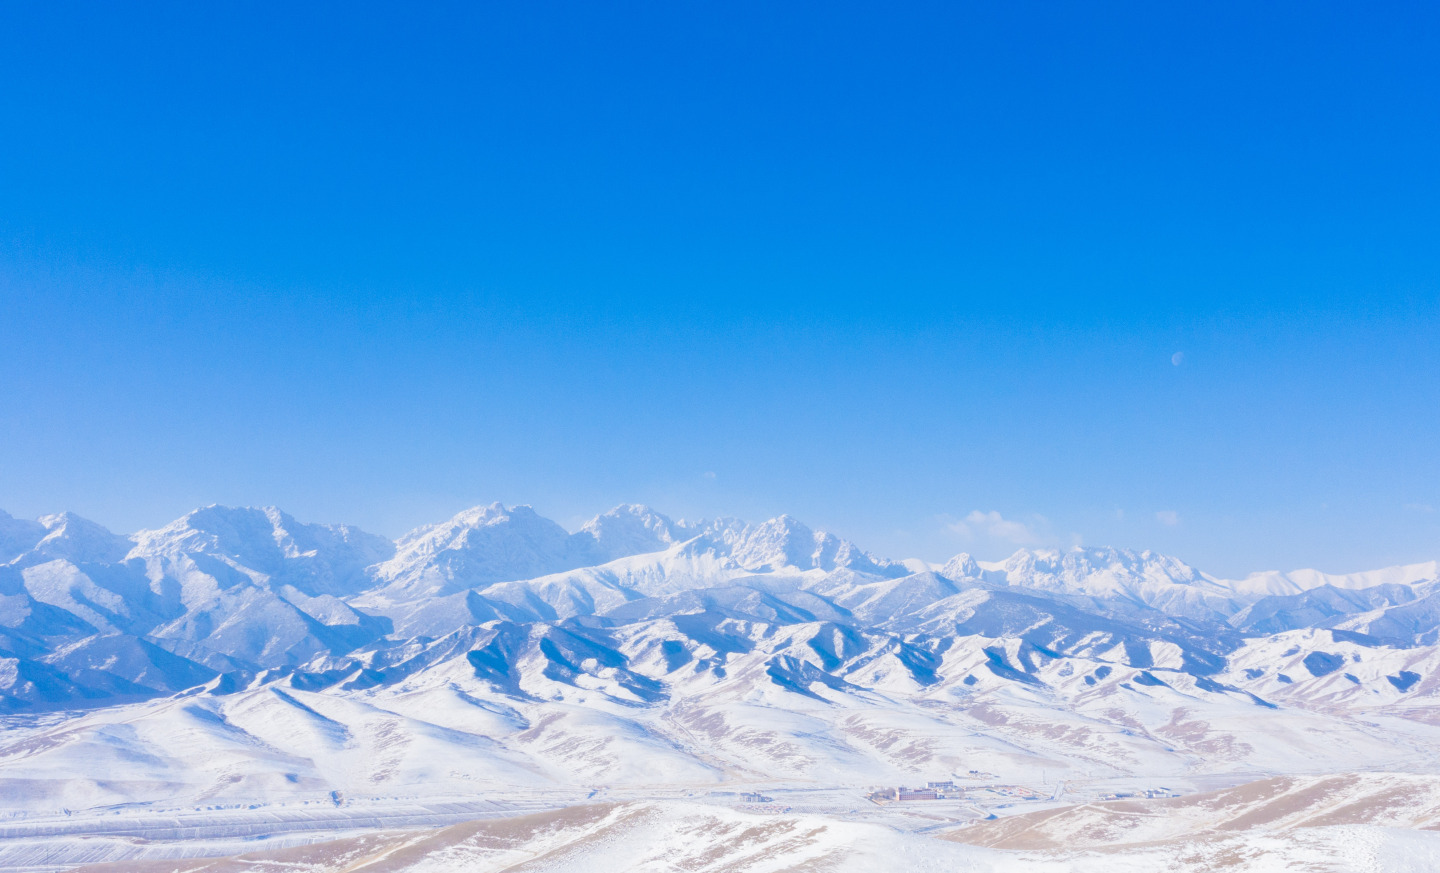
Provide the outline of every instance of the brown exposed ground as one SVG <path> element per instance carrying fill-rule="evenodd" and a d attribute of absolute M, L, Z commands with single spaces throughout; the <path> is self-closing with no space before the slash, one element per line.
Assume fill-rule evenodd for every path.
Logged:
<path fill-rule="evenodd" d="M 1177 798 L 1124 800 L 1083 804 L 984 821 L 946 833 L 943 838 L 978 846 L 1019 850 L 1104 849 L 1259 830 L 1272 831 L 1349 824 L 1370 824 L 1413 829 L 1440 829 L 1440 777 L 1388 774 L 1364 774 L 1321 777 L 1273 777 L 1234 787 Z"/>
<path fill-rule="evenodd" d="M 218 859 L 113 862 L 82 866 L 72 873 L 293 873 L 312 870 L 341 871 L 362 868 L 368 873 L 395 873 L 406 869 L 436 850 L 462 843 L 472 846 L 478 851 L 517 852 L 546 833 L 591 824 L 604 818 L 614 807 L 613 803 L 577 806 L 509 818 L 472 821 L 430 831 L 387 831 L 280 850 L 264 851 Z"/>
<path fill-rule="evenodd" d="M 743 873 L 757 869 L 814 873 L 842 870 L 889 871 L 900 857 L 931 857 L 939 869 L 983 871 L 1046 869 L 1053 862 L 1075 863 L 1068 869 L 1114 873 L 1155 870 L 1206 871 L 1265 869 L 1344 871 L 1375 868 L 1378 849 L 1339 826 L 1370 825 L 1372 832 L 1398 834 L 1440 830 L 1440 776 L 1371 773 L 1338 776 L 1274 777 L 1180 798 L 1138 799 L 1079 804 L 980 822 L 939 835 L 898 833 L 880 825 L 807 815 L 762 816 L 720 807 L 652 801 L 585 805 L 508 818 L 479 820 L 436 829 L 382 831 L 293 848 L 262 850 L 228 858 L 116 862 L 79 867 L 76 873 L 400 873 L 411 870 L 524 873 L 587 870 L 604 858 L 606 869 Z M 1429 845 L 1406 871 L 1436 870 L 1423 859 L 1440 858 L 1440 850 Z M 1000 857 L 955 843 L 1022 854 Z"/>

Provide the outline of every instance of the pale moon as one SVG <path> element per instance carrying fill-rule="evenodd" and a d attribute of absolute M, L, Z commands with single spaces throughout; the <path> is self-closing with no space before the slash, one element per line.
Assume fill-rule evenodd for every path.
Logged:
<path fill-rule="evenodd" d="M 1184 360 L 1184 352 L 1176 352 L 1171 358 L 1172 364 L 1175 366 L 1179 366 Z"/>

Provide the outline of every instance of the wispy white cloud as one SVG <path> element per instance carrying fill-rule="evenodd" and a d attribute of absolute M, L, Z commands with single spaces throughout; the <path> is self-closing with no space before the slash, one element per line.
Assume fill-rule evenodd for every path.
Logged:
<path fill-rule="evenodd" d="M 1435 509 L 1433 505 L 1422 503 L 1409 503 L 1404 506 L 1408 510 L 1426 513 L 1434 513 Z"/>
<path fill-rule="evenodd" d="M 973 510 L 962 519 L 950 522 L 947 526 L 954 533 L 965 539 L 971 539 L 978 536 L 1008 542 L 1017 545 L 1037 545 L 1046 539 L 1029 523 L 1004 518 L 998 511 L 987 511 Z M 1042 524 L 1047 521 L 1038 515 L 1035 520 Z"/>
<path fill-rule="evenodd" d="M 1180 522 L 1180 518 L 1178 512 L 1171 510 L 1163 510 L 1156 512 L 1156 519 L 1162 524 L 1168 526 L 1177 526 Z"/>

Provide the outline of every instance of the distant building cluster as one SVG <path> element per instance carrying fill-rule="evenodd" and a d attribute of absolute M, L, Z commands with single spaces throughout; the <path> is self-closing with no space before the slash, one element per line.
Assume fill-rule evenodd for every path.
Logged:
<path fill-rule="evenodd" d="M 963 796 L 963 791 L 950 780 L 927 782 L 924 787 L 908 787 L 882 788 L 869 795 L 870 799 L 876 803 L 923 801 L 953 799 Z"/>
<path fill-rule="evenodd" d="M 944 796 L 934 789 L 928 788 L 913 788 L 897 787 L 895 791 L 895 800 L 901 802 L 927 800 L 937 800 L 944 799 Z"/>
<path fill-rule="evenodd" d="M 1041 797 L 1041 793 L 1027 787 L 1018 785 L 993 785 L 985 786 L 982 790 L 1005 797 L 1016 797 L 1024 799 L 1037 799 Z"/>
<path fill-rule="evenodd" d="M 871 793 L 868 798 L 877 803 L 946 800 L 956 800 L 968 797 L 974 799 L 978 796 L 1017 798 L 1031 800 L 1042 798 L 1043 794 L 1025 786 L 1009 784 L 993 784 L 965 786 L 957 785 L 954 780 L 928 781 L 924 787 L 906 787 L 882 788 Z M 983 774 L 978 771 L 970 771 L 970 778 L 993 776 L 993 774 Z"/>
<path fill-rule="evenodd" d="M 1180 795 L 1165 787 L 1146 789 L 1136 792 L 1116 792 L 1099 795 L 1100 800 L 1105 801 L 1141 798 L 1151 799 L 1175 797 Z"/>

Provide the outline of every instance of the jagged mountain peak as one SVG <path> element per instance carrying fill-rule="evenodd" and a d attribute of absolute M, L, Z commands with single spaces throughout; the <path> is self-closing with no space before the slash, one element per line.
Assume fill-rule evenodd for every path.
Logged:
<path fill-rule="evenodd" d="M 37 521 L 46 529 L 46 534 L 34 547 L 35 551 L 49 558 L 64 559 L 76 563 L 113 563 L 123 560 L 133 544 L 129 539 L 114 533 L 101 525 L 67 511 L 42 517 Z"/>
<path fill-rule="evenodd" d="M 349 525 L 330 525 L 300 522 L 276 507 L 231 507 L 214 504 L 195 510 L 157 530 L 141 531 L 133 536 L 134 546 L 128 556 L 164 565 L 192 556 L 209 556 L 267 577 L 272 585 L 290 585 L 307 594 L 354 594 L 371 584 L 366 568 L 394 555 L 394 543 Z"/>
<path fill-rule="evenodd" d="M 1221 621 L 1244 606 L 1242 597 L 1178 558 L 1153 552 L 1105 547 L 1076 546 L 1068 549 L 1021 549 L 1001 563 L 979 563 L 985 581 L 1054 594 L 1140 604 L 1162 610 L 1170 615 Z"/>
<path fill-rule="evenodd" d="M 499 501 L 486 505 L 478 505 L 461 511 L 445 521 L 419 527 L 402 536 L 397 542 L 397 560 L 411 554 L 430 554 L 445 550 L 463 549 L 470 545 L 472 533 L 486 529 L 504 527 L 531 537 L 563 539 L 569 535 L 560 525 L 540 515 L 529 505 L 506 506 Z M 483 538 L 474 541 L 483 543 Z"/>
<path fill-rule="evenodd" d="M 1022 579 L 1032 580 L 1049 578 L 1058 581 L 1073 581 L 1096 574 L 1180 584 L 1190 584 L 1208 581 L 1204 574 L 1177 558 L 1147 550 L 1139 551 L 1110 547 L 1075 546 L 1067 549 L 1049 548 L 1018 550 L 1004 561 L 984 567 L 1001 571 L 1012 581 Z"/>
<path fill-rule="evenodd" d="M 540 518 L 531 505 L 523 504 L 507 507 L 500 501 L 479 505 L 460 511 L 449 522 L 473 526 L 498 523 L 517 518 L 525 519 Z"/>
<path fill-rule="evenodd" d="M 806 570 L 814 568 L 816 557 L 821 545 L 821 536 L 802 523 L 788 515 L 781 515 L 747 529 L 743 538 L 734 548 L 733 557 L 742 566 L 752 569 L 775 569 L 790 567 Z"/>
<path fill-rule="evenodd" d="M 595 517 L 582 526 L 580 534 L 594 538 L 596 558 L 602 563 L 616 558 L 662 550 L 694 533 L 689 526 L 675 521 L 643 504 L 622 504 Z"/>
<path fill-rule="evenodd" d="M 793 568 L 801 570 L 826 570 L 846 569 L 879 575 L 891 575 L 898 566 L 886 561 L 877 561 L 850 542 L 824 531 L 816 531 L 788 514 L 783 514 L 753 527 L 747 528 L 734 544 L 732 556 L 737 563 L 749 569 L 770 569 Z"/>
<path fill-rule="evenodd" d="M 79 563 L 113 563 L 123 559 L 132 544 L 128 539 L 72 512 L 67 511 L 43 516 L 35 521 L 18 519 L 0 511 L 0 563 L 20 562 L 28 565 L 58 559 Z"/>
<path fill-rule="evenodd" d="M 292 516 L 276 507 L 234 507 L 212 504 L 195 510 L 159 529 L 138 532 L 133 538 L 136 544 L 132 554 L 138 557 L 182 553 L 207 553 L 228 555 L 244 562 L 252 560 L 266 561 L 316 555 L 328 549 L 348 546 L 352 549 L 373 554 L 377 561 L 393 550 L 388 541 L 349 525 L 332 525 L 299 522 Z"/>
<path fill-rule="evenodd" d="M 954 556 L 941 567 L 940 574 L 950 579 L 959 580 L 981 578 L 983 571 L 975 559 L 968 553 L 963 552 Z"/>
<path fill-rule="evenodd" d="M 573 534 L 526 506 L 509 509 L 498 503 L 467 510 L 440 524 L 420 528 L 400 539 L 395 557 L 374 568 L 381 587 L 364 602 L 385 607 L 472 589 L 479 592 L 493 585 L 600 567 L 616 560 L 683 547 L 682 552 L 649 570 L 622 570 L 655 579 L 664 578 L 666 587 L 685 586 L 692 575 L 708 582 L 719 563 L 756 572 L 826 571 L 847 570 L 870 575 L 895 576 L 909 572 L 904 565 L 872 558 L 851 543 L 826 532 L 817 532 L 788 514 L 754 525 L 725 517 L 706 523 L 679 523 L 643 504 L 622 504 L 594 517 Z"/>
<path fill-rule="evenodd" d="M 47 528 L 38 521 L 16 518 L 0 509 L 0 564 L 7 563 L 32 550 L 47 533 Z"/>
<path fill-rule="evenodd" d="M 1295 594 L 1323 587 L 1358 590 L 1384 585 L 1418 586 L 1440 579 L 1440 562 L 1431 561 L 1420 563 L 1395 566 L 1364 572 L 1345 574 L 1330 574 L 1312 569 L 1293 570 L 1288 572 L 1266 571 L 1253 573 L 1241 579 L 1224 581 L 1224 585 L 1244 594 L 1281 596 Z"/>
<path fill-rule="evenodd" d="M 509 508 L 498 502 L 465 510 L 444 522 L 417 528 L 397 541 L 395 555 L 375 568 L 377 578 L 384 586 L 384 600 L 447 595 L 470 588 L 481 588 L 494 583 L 536 577 L 589 564 L 590 551 L 557 523 L 536 513 L 528 504 Z"/>
<path fill-rule="evenodd" d="M 236 507 L 211 504 L 193 510 L 160 528 L 139 531 L 134 536 L 138 553 L 233 551 L 254 547 L 258 542 L 272 543 L 282 536 L 287 523 L 294 524 L 294 520 L 275 507 Z"/>

